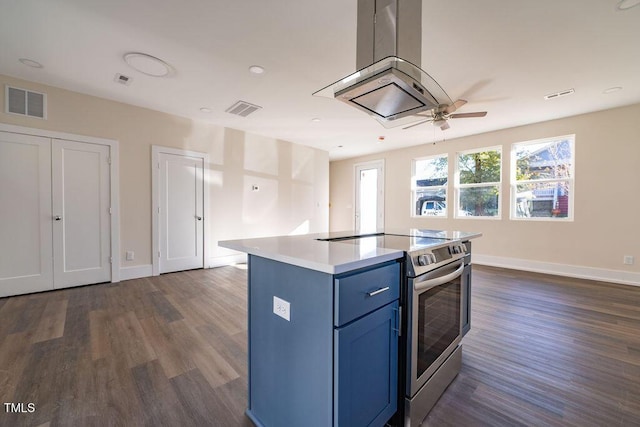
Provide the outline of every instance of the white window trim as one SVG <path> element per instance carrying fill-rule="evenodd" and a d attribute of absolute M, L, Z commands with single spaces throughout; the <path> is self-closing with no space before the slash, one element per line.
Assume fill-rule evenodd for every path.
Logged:
<path fill-rule="evenodd" d="M 574 212 L 575 190 L 575 134 L 568 134 L 559 136 L 526 141 L 520 141 L 511 144 L 511 149 L 510 158 L 511 162 L 510 169 L 510 198 L 509 202 L 510 220 L 516 221 L 537 222 L 573 222 L 575 217 Z M 517 161 L 516 156 L 516 149 L 517 145 L 544 143 L 569 138 L 573 157 L 570 167 L 570 178 L 549 178 L 534 180 L 516 180 Z M 542 183 L 544 182 L 569 182 L 570 196 L 568 201 L 569 205 L 569 214 L 566 218 L 550 217 L 515 217 L 515 204 L 517 188 L 517 184 L 536 183 Z"/>
<path fill-rule="evenodd" d="M 450 181 L 449 166 L 450 166 L 449 159 L 449 153 L 443 153 L 443 154 L 420 157 L 412 159 L 412 170 L 410 188 L 411 189 L 410 206 L 411 218 L 430 218 L 445 219 L 449 218 L 450 195 L 449 186 Z M 415 203 L 416 201 L 415 194 L 417 190 L 416 181 L 421 178 L 416 175 L 416 162 L 423 160 L 428 160 L 436 158 L 441 158 L 443 157 L 447 159 L 447 184 L 440 186 L 430 186 L 435 189 L 441 188 L 445 190 L 446 198 L 446 214 L 441 216 L 433 215 L 435 216 L 421 215 L 417 215 L 415 212 L 416 208 Z"/>
<path fill-rule="evenodd" d="M 501 220 L 502 218 L 503 191 L 502 187 L 503 175 L 503 162 L 504 158 L 503 151 L 503 146 L 499 145 L 496 146 L 484 147 L 456 152 L 455 156 L 454 191 L 454 195 L 455 209 L 453 213 L 453 219 L 490 220 Z M 498 151 L 500 154 L 500 181 L 498 182 L 477 183 L 469 184 L 460 184 L 459 156 L 462 155 L 484 152 L 489 151 Z M 498 208 L 497 216 L 462 216 L 458 215 L 458 209 L 460 202 L 460 190 L 466 188 L 490 187 L 491 186 L 497 186 L 499 191 Z"/>

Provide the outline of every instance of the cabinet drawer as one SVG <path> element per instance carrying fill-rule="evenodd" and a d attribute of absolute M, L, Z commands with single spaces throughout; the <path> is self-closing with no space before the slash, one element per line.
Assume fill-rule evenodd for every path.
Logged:
<path fill-rule="evenodd" d="M 334 282 L 335 286 L 334 325 L 339 326 L 343 325 L 399 298 L 400 264 L 396 262 L 392 262 L 368 270 L 336 277 Z"/>

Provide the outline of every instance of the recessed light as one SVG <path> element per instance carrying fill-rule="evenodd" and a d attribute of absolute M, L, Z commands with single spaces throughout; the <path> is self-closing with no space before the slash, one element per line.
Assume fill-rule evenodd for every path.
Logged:
<path fill-rule="evenodd" d="M 314 122 L 320 122 L 321 120 L 322 119 L 315 117 L 317 118 L 312 118 L 311 121 Z"/>
<path fill-rule="evenodd" d="M 627 10 L 639 5 L 640 4 L 640 0 L 622 0 L 616 5 L 617 9 L 622 11 Z"/>
<path fill-rule="evenodd" d="M 253 65 L 249 67 L 249 71 L 254 74 L 263 74 L 265 71 L 266 70 L 262 67 L 258 65 Z"/>
<path fill-rule="evenodd" d="M 20 62 L 25 65 L 33 68 L 37 68 L 41 69 L 45 67 L 44 66 L 38 62 L 30 59 L 24 58 L 20 58 L 19 61 Z"/>
<path fill-rule="evenodd" d="M 378 81 L 378 83 L 381 85 L 385 85 L 389 83 L 390 83 L 390 79 L 388 78 L 383 78 Z"/>
<path fill-rule="evenodd" d="M 605 89 L 603 92 L 603 94 L 608 94 L 616 92 L 622 90 L 622 87 L 612 87 Z"/>
<path fill-rule="evenodd" d="M 200 111 L 204 113 L 211 113 L 212 111 L 211 109 L 206 107 L 202 107 L 201 109 L 200 107 Z"/>
<path fill-rule="evenodd" d="M 147 54 L 135 52 L 131 52 L 124 55 L 123 56 L 124 61 L 133 69 L 143 74 L 155 77 L 168 77 L 173 71 L 172 67 L 163 60 Z"/>

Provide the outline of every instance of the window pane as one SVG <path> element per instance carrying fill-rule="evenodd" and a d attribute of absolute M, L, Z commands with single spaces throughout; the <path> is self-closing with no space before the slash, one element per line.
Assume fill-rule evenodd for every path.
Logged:
<path fill-rule="evenodd" d="M 568 139 L 533 143 L 516 144 L 514 148 L 516 152 L 516 180 L 523 180 L 548 179 L 561 178 L 569 178 L 571 175 L 571 169 L 573 158 L 572 145 Z"/>
<path fill-rule="evenodd" d="M 414 168 L 415 174 L 413 178 L 414 194 L 413 216 L 432 216 L 447 217 L 446 202 L 446 187 L 448 179 L 448 157 L 446 155 L 425 159 L 414 160 Z"/>
<path fill-rule="evenodd" d="M 499 186 L 487 186 L 484 187 L 460 188 L 460 201 L 457 216 L 483 216 L 494 217 L 498 216 L 499 206 Z"/>
<path fill-rule="evenodd" d="M 458 155 L 458 167 L 460 174 L 460 184 L 466 184 L 479 183 L 500 182 L 501 155 L 500 151 L 494 150 L 489 151 L 479 152 L 474 153 L 462 154 Z"/>
<path fill-rule="evenodd" d="M 515 204 L 516 202 L 515 215 L 516 218 L 550 218 L 552 217 L 565 218 L 569 216 L 569 200 L 570 192 L 569 183 L 565 181 L 551 182 L 520 184 L 516 186 Z"/>

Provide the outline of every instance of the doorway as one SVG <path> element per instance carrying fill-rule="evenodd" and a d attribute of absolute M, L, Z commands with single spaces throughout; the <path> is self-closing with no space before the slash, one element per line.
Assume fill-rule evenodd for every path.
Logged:
<path fill-rule="evenodd" d="M 207 154 L 163 147 L 152 146 L 153 185 L 153 244 L 154 248 L 153 267 L 153 275 L 205 267 L 206 251 L 205 234 L 207 222 L 207 189 L 205 177 L 205 166 L 208 162 Z"/>
<path fill-rule="evenodd" d="M 359 233 L 372 233 L 384 228 L 384 160 L 371 161 L 354 165 L 355 173 L 355 198 L 354 207 L 355 231 Z"/>
<path fill-rule="evenodd" d="M 113 147 L 107 144 L 84 142 L 20 133 L 0 131 L 0 263 L 0 297 L 118 280 L 118 276 L 113 274 L 113 243 L 112 171 L 111 159 Z"/>

